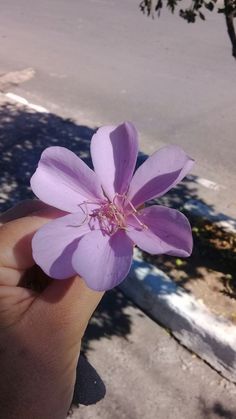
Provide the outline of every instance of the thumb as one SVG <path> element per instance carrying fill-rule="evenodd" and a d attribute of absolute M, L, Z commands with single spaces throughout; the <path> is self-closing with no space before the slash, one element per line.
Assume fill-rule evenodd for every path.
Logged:
<path fill-rule="evenodd" d="M 64 280 L 53 280 L 47 287 L 38 297 L 35 301 L 32 308 L 35 314 L 39 314 L 39 319 L 43 317 L 47 319 L 47 322 L 55 332 L 55 328 L 58 330 L 63 330 L 67 329 L 67 333 L 71 330 L 78 337 L 82 338 L 90 318 L 100 301 L 104 293 L 102 292 L 95 291 L 89 288 L 81 277 L 77 276 Z"/>
<path fill-rule="evenodd" d="M 61 367 L 67 365 L 66 370 L 74 374 L 74 372 L 80 351 L 81 341 L 91 316 L 102 297 L 103 293 L 91 290 L 79 276 L 64 280 L 53 280 L 44 291 L 34 302 L 31 306 L 27 314 L 27 321 L 31 330 L 34 329 L 31 339 L 37 352 L 39 348 L 40 341 L 40 352 L 46 354 L 46 358 L 55 365 L 61 365 Z"/>
<path fill-rule="evenodd" d="M 94 310 L 102 297 L 103 293 L 92 290 L 88 288 L 80 276 L 76 276 L 65 280 L 52 280 L 45 290 L 36 298 L 30 308 L 32 317 L 27 316 L 34 328 L 33 319 L 40 327 L 42 322 L 51 326 L 52 335 L 56 331 L 63 331 L 67 328 L 68 332 L 74 328 L 77 334 L 81 337 Z M 22 276 L 22 272 L 33 267 L 34 263 L 32 256 L 31 243 L 32 237 L 36 230 L 49 221 L 65 214 L 63 212 L 43 204 L 38 201 L 29 201 L 21 204 L 4 215 L 6 224 L 0 227 L 0 246 L 1 250 L 0 259 L 0 267 L 7 267 L 8 271 L 14 271 L 14 281 L 12 280 L 11 285 L 17 286 Z M 42 273 L 37 268 L 35 271 L 35 280 L 37 281 L 36 274 L 42 277 Z M 10 285 L 9 280 L 5 278 L 2 285 Z"/>

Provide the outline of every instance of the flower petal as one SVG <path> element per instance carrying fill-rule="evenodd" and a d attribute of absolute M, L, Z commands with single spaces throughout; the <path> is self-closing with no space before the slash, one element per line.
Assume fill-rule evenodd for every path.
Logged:
<path fill-rule="evenodd" d="M 49 276 L 56 279 L 64 279 L 70 277 L 76 273 L 71 263 L 72 256 L 77 246 L 79 238 L 92 230 L 88 223 L 84 223 L 86 214 L 78 213 L 76 214 L 70 214 L 56 219 L 41 227 L 35 234 L 32 241 L 33 257 L 35 261 L 42 269 Z"/>
<path fill-rule="evenodd" d="M 128 199 L 132 201 L 133 205 L 136 207 L 151 199 L 162 196 L 164 194 L 183 179 L 193 166 L 194 162 L 179 146 L 166 146 L 157 151 L 144 162 L 136 171 L 131 182 L 128 194 Z"/>
<path fill-rule="evenodd" d="M 112 201 L 114 197 L 115 193 L 122 194 L 126 193 L 134 171 L 138 152 L 138 147 L 137 132 L 134 126 L 131 123 L 127 122 L 116 127 L 112 126 L 106 126 L 99 129 L 92 139 L 91 144 L 91 153 L 94 169 L 100 180 L 104 191 L 108 198 Z"/>
<path fill-rule="evenodd" d="M 132 227 L 126 232 L 127 234 L 135 244 L 143 250 L 151 254 L 165 254 L 183 257 L 191 256 L 193 243 L 190 223 L 185 216 L 179 211 L 162 206 L 155 206 L 155 205 L 139 211 L 138 219 L 149 228 L 143 229 L 139 223 L 135 220 L 133 216 L 129 216 L 127 220 L 129 224 L 134 226 L 134 230 Z"/>
<path fill-rule="evenodd" d="M 116 286 L 125 278 L 129 271 L 132 262 L 133 244 L 124 231 L 120 230 L 111 236 L 103 235 L 101 231 L 93 231 L 85 236 L 79 241 L 78 246 L 72 257 L 72 263 L 74 268 L 84 279 L 90 288 L 98 291 L 102 291 L 110 289 Z"/>
<path fill-rule="evenodd" d="M 47 148 L 42 154 L 36 171 L 31 179 L 31 186 L 33 191 L 38 198 L 44 202 L 57 208 L 69 212 L 75 212 L 79 211 L 79 205 L 87 199 L 94 202 L 104 199 L 100 183 L 96 175 L 79 157 L 69 150 L 63 147 L 56 146 Z"/>

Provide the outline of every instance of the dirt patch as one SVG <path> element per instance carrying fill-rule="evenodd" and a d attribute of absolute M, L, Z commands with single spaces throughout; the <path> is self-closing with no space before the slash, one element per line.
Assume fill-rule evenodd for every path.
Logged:
<path fill-rule="evenodd" d="M 224 232 L 208 221 L 204 221 L 196 217 L 189 217 L 192 227 L 194 242 L 194 248 L 191 257 L 185 259 L 175 258 L 168 256 L 151 256 L 143 251 L 143 258 L 164 271 L 177 283 L 185 289 L 193 294 L 196 298 L 201 300 L 215 313 L 226 317 L 236 324 L 236 235 Z"/>
<path fill-rule="evenodd" d="M 10 89 L 33 78 L 35 76 L 35 72 L 34 69 L 30 68 L 26 68 L 26 69 L 18 71 L 14 71 L 6 73 L 0 74 L 0 92 L 6 92 Z"/>

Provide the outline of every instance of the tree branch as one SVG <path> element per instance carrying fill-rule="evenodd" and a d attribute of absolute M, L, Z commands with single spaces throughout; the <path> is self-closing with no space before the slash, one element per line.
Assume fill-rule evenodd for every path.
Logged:
<path fill-rule="evenodd" d="M 232 54 L 236 59 L 236 37 L 234 25 L 233 21 L 235 13 L 235 10 L 232 10 L 232 1 L 230 0 L 224 0 L 225 10 L 225 15 L 227 30 L 229 37 L 231 41 L 232 47 Z"/>

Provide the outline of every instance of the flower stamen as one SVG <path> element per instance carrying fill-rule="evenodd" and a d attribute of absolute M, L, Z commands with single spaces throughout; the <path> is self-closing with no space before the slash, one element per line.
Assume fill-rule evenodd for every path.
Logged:
<path fill-rule="evenodd" d="M 113 203 L 117 197 L 123 198 L 124 200 L 124 201 L 123 205 L 127 204 L 131 207 L 132 211 L 125 215 L 133 215 L 133 216 L 140 226 L 144 229 L 148 229 L 148 228 L 145 224 L 141 222 L 137 216 L 134 214 L 138 214 L 138 212 L 137 210 L 132 203 L 127 197 L 126 195 L 123 195 L 116 193 L 113 199 Z"/>
<path fill-rule="evenodd" d="M 127 197 L 128 196 L 116 193 L 112 201 L 113 202 L 105 201 L 100 203 L 96 202 L 85 201 L 78 205 L 81 210 L 85 215 L 84 220 L 79 224 L 73 227 L 79 227 L 83 225 L 87 222 L 89 223 L 93 220 L 94 221 L 98 221 L 101 230 L 106 234 L 111 235 L 115 233 L 119 230 L 125 230 L 129 227 L 134 227 L 127 219 L 128 216 L 132 216 L 142 229 L 149 229 L 144 223 L 142 223 L 138 217 L 138 212 L 132 203 Z M 89 209 L 89 205 L 98 205 L 98 207 L 94 209 Z M 126 208 L 130 208 L 128 212 Z M 93 222 L 91 226 L 92 229 Z"/>

